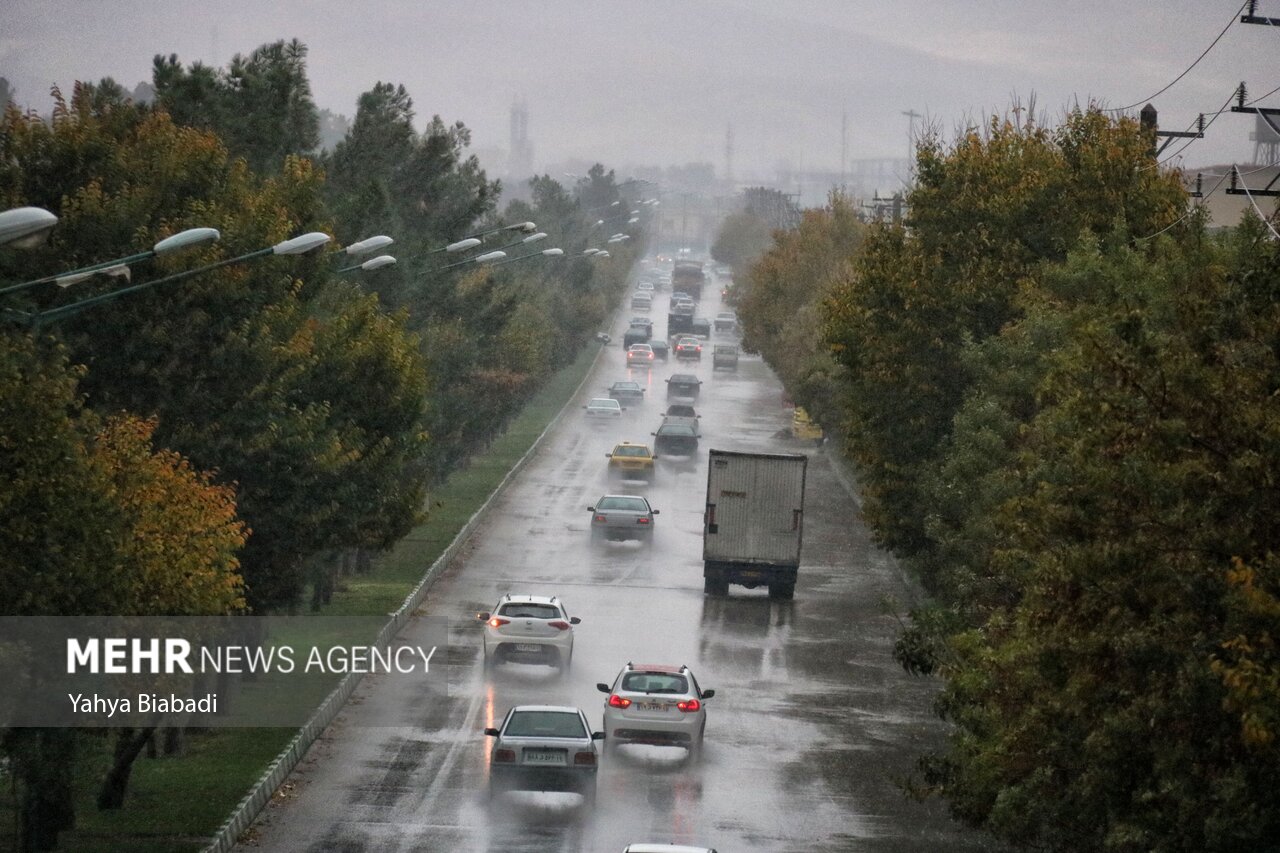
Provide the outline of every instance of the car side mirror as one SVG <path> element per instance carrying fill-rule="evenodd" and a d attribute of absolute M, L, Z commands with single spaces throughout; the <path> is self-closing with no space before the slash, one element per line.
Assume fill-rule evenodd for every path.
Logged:
<path fill-rule="evenodd" d="M 627 407 L 619 407 L 620 409 L 620 411 L 626 411 L 627 409 Z"/>
<path fill-rule="evenodd" d="M 588 506 L 587 509 L 590 512 L 595 512 L 595 507 L 593 506 Z"/>
<path fill-rule="evenodd" d="M 653 515 L 655 515 L 660 514 L 660 510 L 656 509 L 652 509 L 651 511 Z"/>
<path fill-rule="evenodd" d="M 650 433 L 652 436 L 656 436 L 657 434 L 656 432 L 652 432 Z"/>
<path fill-rule="evenodd" d="M 715 689 L 708 689 L 702 691 L 701 696 L 703 700 L 713 698 L 716 692 Z"/>
<path fill-rule="evenodd" d="M 610 686 L 604 683 L 597 683 L 596 687 L 600 692 L 605 693 L 610 693 L 611 691 Z"/>
<path fill-rule="evenodd" d="M 660 457 L 656 454 L 654 454 L 650 457 L 655 460 L 659 458 Z"/>
<path fill-rule="evenodd" d="M 491 614 L 488 612 L 481 612 L 476 614 L 476 618 L 478 621 L 487 622 L 490 618 Z"/>
<path fill-rule="evenodd" d="M 604 455 L 608 458 L 612 458 L 613 453 L 607 453 Z"/>
<path fill-rule="evenodd" d="M 573 616 L 575 617 L 570 617 L 570 624 L 575 625 L 581 624 L 581 620 L 580 617 Z"/>
<path fill-rule="evenodd" d="M 606 733 L 603 731 L 597 731 L 592 733 L 591 738 L 594 741 L 603 741 L 606 737 Z"/>
<path fill-rule="evenodd" d="M 494 737 L 498 736 L 500 732 L 498 728 L 488 727 L 484 729 L 485 736 L 489 736 Z"/>

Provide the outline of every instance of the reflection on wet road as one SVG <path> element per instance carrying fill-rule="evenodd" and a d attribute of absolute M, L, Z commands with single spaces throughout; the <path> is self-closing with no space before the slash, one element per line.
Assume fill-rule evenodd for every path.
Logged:
<path fill-rule="evenodd" d="M 370 677 L 292 777 L 290 793 L 269 808 L 244 847 L 284 851 L 621 851 L 627 843 L 646 840 L 713 846 L 722 851 L 919 851 L 983 849 L 982 840 L 950 824 L 940 806 L 906 800 L 899 787 L 921 750 L 940 741 L 942 729 L 929 710 L 936 684 L 904 674 L 890 656 L 897 623 L 884 603 L 912 596 L 895 563 L 872 545 L 855 506 L 824 453 L 786 437 L 790 416 L 777 380 L 758 358 L 743 357 L 736 371 L 712 371 L 710 363 L 657 362 L 653 370 L 630 371 L 646 388 L 646 399 L 607 424 L 580 420 L 576 406 L 627 374 L 619 334 L 546 446 L 500 498 L 463 557 L 434 585 L 421 618 L 452 621 L 449 698 L 425 697 L 411 685 Z M 600 728 L 603 698 L 594 684 L 611 681 L 625 662 L 689 664 L 703 686 L 718 691 L 707 704 L 706 748 L 698 761 L 676 747 L 628 745 L 607 748 L 601 763 L 597 804 L 588 810 L 574 793 L 519 792 L 486 799 L 489 740 L 481 730 L 497 725 L 512 704 L 576 704 Z M 706 482 L 706 450 L 710 448 L 810 453 L 803 560 L 794 602 L 771 602 L 764 591 L 732 587 L 729 599 L 704 598 L 701 571 L 701 520 Z M 562 677 L 553 668 L 509 663 L 484 673 L 475 612 L 489 610 L 502 592 L 560 595 L 572 615 L 580 616 L 571 671 Z M 666 405 L 666 378 L 679 371 L 700 376 L 701 446 L 694 458 L 659 458 L 653 483 L 610 481 L 604 455 L 621 439 L 647 443 Z M 652 542 L 589 543 L 589 506 L 605 492 L 644 493 L 659 511 Z M 360 717 L 374 707 L 409 707 L 422 717 L 399 729 L 362 727 Z M 661 333 L 666 299 L 659 295 L 653 314 Z M 710 317 L 720 310 L 713 297 L 698 313 Z M 412 623 L 401 638 L 413 643 Z"/>

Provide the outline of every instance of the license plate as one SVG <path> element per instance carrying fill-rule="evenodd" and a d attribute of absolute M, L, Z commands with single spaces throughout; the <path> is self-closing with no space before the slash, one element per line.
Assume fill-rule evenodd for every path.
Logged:
<path fill-rule="evenodd" d="M 514 644 L 515 651 L 520 652 L 537 652 L 541 651 L 541 646 L 534 644 Z"/>
<path fill-rule="evenodd" d="M 637 703 L 637 707 L 641 710 L 652 711 L 659 711 L 666 712 L 669 706 L 663 703 L 645 703 Z"/>
<path fill-rule="evenodd" d="M 559 751 L 551 750 L 525 749 L 523 752 L 524 763 L 545 766 L 561 766 L 565 765 L 565 754 Z"/>

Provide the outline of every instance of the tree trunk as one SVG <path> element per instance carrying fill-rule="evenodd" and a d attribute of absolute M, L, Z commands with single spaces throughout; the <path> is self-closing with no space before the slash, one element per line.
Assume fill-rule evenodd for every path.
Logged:
<path fill-rule="evenodd" d="M 24 853 L 39 853 L 56 849 L 59 832 L 74 827 L 75 821 L 73 793 L 71 779 L 74 769 L 76 745 L 76 731 L 67 729 L 11 729 L 5 740 L 5 746 L 10 758 L 14 782 L 18 790 L 18 849 Z"/>
<path fill-rule="evenodd" d="M 123 728 L 118 731 L 113 764 L 103 780 L 97 798 L 97 806 L 101 811 L 122 808 L 133 763 L 156 730 L 154 725 L 139 729 Z"/>

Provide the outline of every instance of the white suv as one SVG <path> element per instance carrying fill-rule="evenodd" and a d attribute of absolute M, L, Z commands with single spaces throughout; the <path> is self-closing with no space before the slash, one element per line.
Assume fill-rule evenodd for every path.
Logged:
<path fill-rule="evenodd" d="M 701 689 L 687 666 L 680 666 L 628 663 L 612 684 L 598 683 L 597 689 L 609 695 L 604 704 L 603 719 L 607 746 L 629 743 L 684 746 L 693 754 L 700 750 L 706 725 L 705 702 L 716 694 L 713 689 Z"/>
<path fill-rule="evenodd" d="M 570 617 L 558 597 L 504 594 L 492 612 L 478 613 L 476 618 L 485 624 L 483 644 L 484 662 L 486 670 L 502 660 L 527 663 L 541 663 L 557 667 L 563 672 L 567 672 L 571 663 L 573 648 L 573 627 L 582 621 L 577 617 Z"/>

